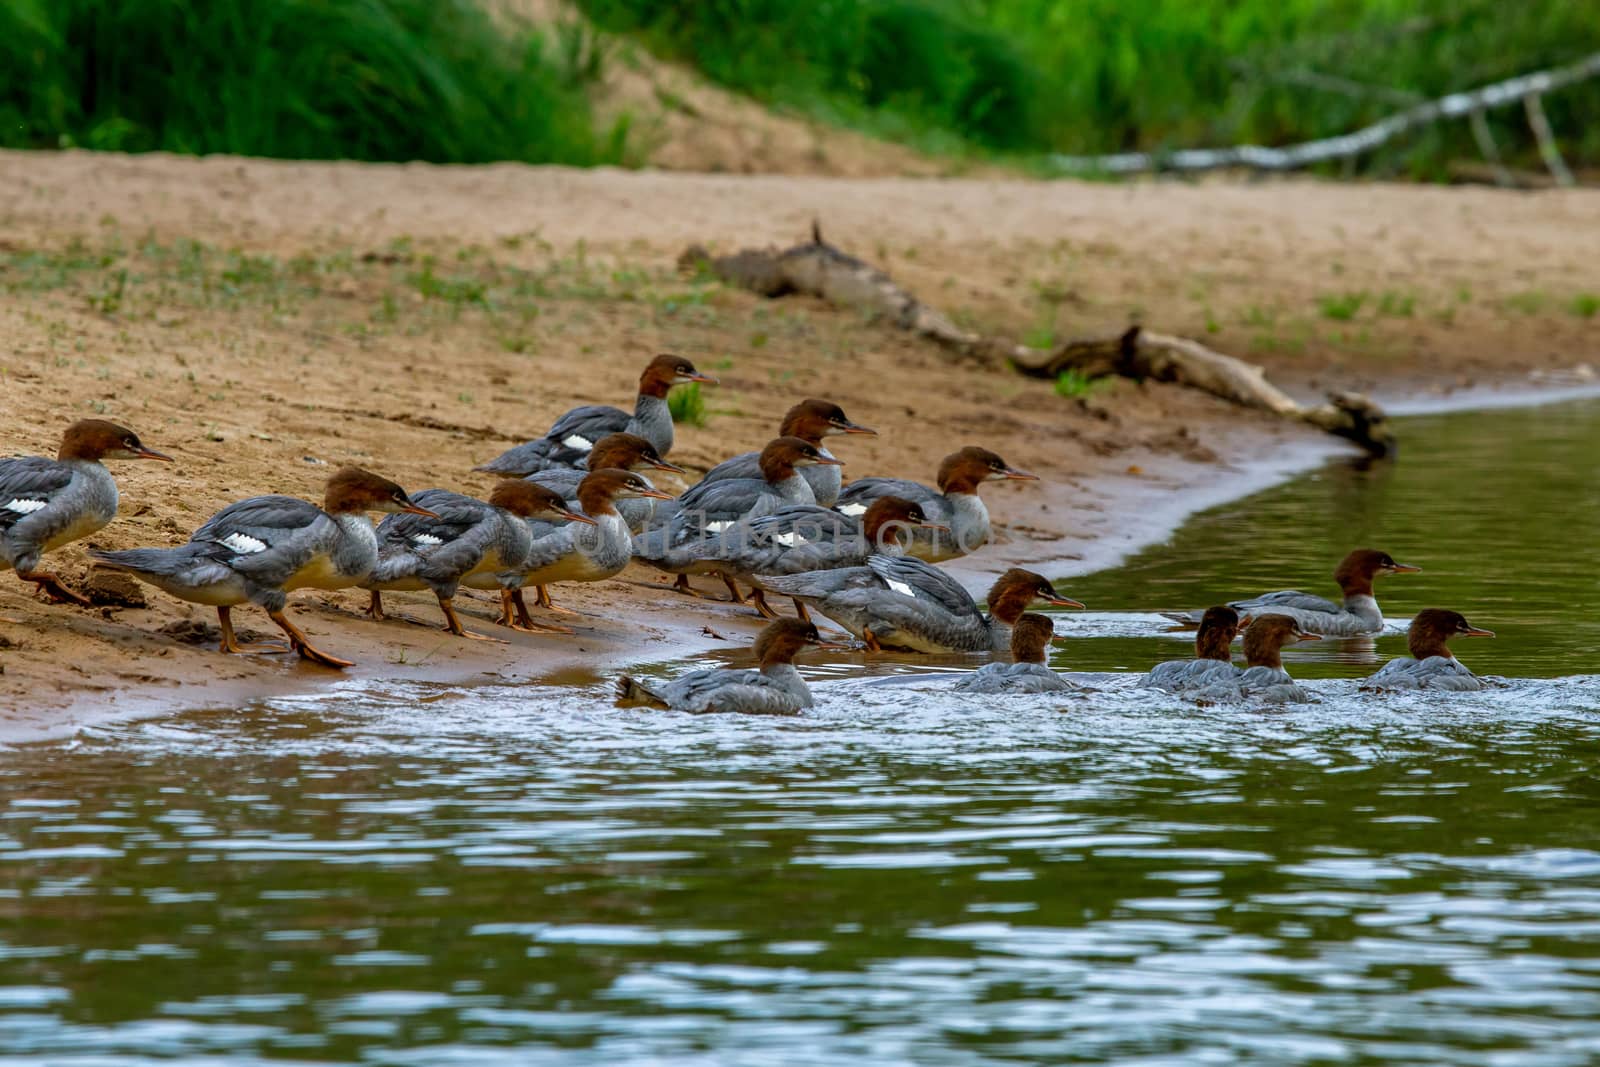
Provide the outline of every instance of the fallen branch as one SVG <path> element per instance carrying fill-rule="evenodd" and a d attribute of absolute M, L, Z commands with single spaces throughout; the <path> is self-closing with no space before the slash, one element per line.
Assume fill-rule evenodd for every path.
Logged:
<path fill-rule="evenodd" d="M 924 338 L 957 355 L 1005 361 L 1024 375 L 1053 378 L 1070 369 L 1089 377 L 1117 376 L 1170 382 L 1210 393 L 1233 403 L 1305 423 L 1350 440 L 1374 455 L 1391 455 L 1396 445 L 1383 411 L 1363 394 L 1330 392 L 1327 403 L 1306 408 L 1268 382 L 1261 367 L 1215 351 L 1191 339 L 1131 328 L 1116 336 L 1069 341 L 1048 350 L 1034 349 L 1003 338 L 983 336 L 960 328 L 952 320 L 895 283 L 886 273 L 826 243 L 814 224 L 811 242 L 785 250 L 748 250 L 717 257 L 694 245 L 678 259 L 681 268 L 712 273 L 724 282 L 772 298 L 799 293 L 877 317 Z"/>

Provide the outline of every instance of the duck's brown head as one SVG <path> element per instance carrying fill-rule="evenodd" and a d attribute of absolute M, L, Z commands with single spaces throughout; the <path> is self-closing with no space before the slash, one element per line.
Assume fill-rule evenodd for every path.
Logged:
<path fill-rule="evenodd" d="M 1408 630 L 1408 648 L 1414 659 L 1421 660 L 1434 656 L 1454 658 L 1446 643 L 1455 637 L 1495 637 L 1494 632 L 1472 626 L 1462 614 L 1451 610 L 1430 608 L 1417 613 Z"/>
<path fill-rule="evenodd" d="M 1287 645 L 1301 641 L 1321 640 L 1320 636 L 1302 630 L 1292 618 L 1283 615 L 1265 614 L 1256 617 L 1244 631 L 1243 646 L 1248 666 L 1263 666 L 1271 668 L 1281 668 L 1281 649 Z"/>
<path fill-rule="evenodd" d="M 602 437 L 590 451 L 587 462 L 587 469 L 593 471 L 608 468 L 631 470 L 641 466 L 682 474 L 686 473 L 683 468 L 665 461 L 651 443 L 639 436 L 631 433 L 619 432 Z"/>
<path fill-rule="evenodd" d="M 848 418 L 837 404 L 824 400 L 813 398 L 799 402 L 787 412 L 780 427 L 780 436 L 796 436 L 817 446 L 825 436 L 843 434 L 876 434 L 876 430 L 855 423 Z"/>
<path fill-rule="evenodd" d="M 1339 585 L 1345 596 L 1372 595 L 1373 591 L 1372 582 L 1378 575 L 1421 572 L 1419 567 L 1398 563 L 1386 552 L 1370 549 L 1360 549 L 1351 552 L 1342 560 L 1334 573 L 1334 581 Z"/>
<path fill-rule="evenodd" d="M 1048 617 L 1037 613 L 1024 613 L 1014 622 L 1011 637 L 1011 651 L 1015 662 L 1044 664 L 1046 660 L 1046 649 L 1054 635 L 1053 621 Z"/>
<path fill-rule="evenodd" d="M 58 454 L 58 460 L 147 459 L 171 462 L 171 457 L 145 447 L 134 432 L 110 421 L 98 419 L 85 419 L 74 423 L 64 432 Z"/>
<path fill-rule="evenodd" d="M 641 375 L 639 386 L 639 394 L 662 398 L 666 397 L 672 386 L 694 382 L 717 384 L 716 377 L 698 372 L 692 363 L 684 357 L 668 354 L 661 354 L 652 359 Z"/>
<path fill-rule="evenodd" d="M 577 496 L 582 511 L 591 517 L 615 513 L 615 501 L 636 498 L 672 499 L 671 495 L 656 489 L 638 475 L 631 472 L 614 468 L 606 468 L 587 474 L 578 485 Z"/>
<path fill-rule="evenodd" d="M 489 498 L 489 504 L 521 518 L 560 519 L 593 525 L 595 520 L 570 509 L 561 494 L 545 486 L 520 479 L 505 479 L 496 485 Z"/>
<path fill-rule="evenodd" d="M 861 518 L 863 534 L 871 545 L 881 546 L 903 543 L 914 528 L 948 531 L 948 526 L 928 521 L 921 504 L 893 495 L 875 498 Z"/>
<path fill-rule="evenodd" d="M 793 476 L 797 468 L 818 465 L 844 466 L 843 462 L 833 457 L 824 455 L 816 445 L 796 437 L 779 437 L 768 443 L 760 454 L 759 463 L 763 476 L 768 482 L 774 484 L 782 482 Z"/>
<path fill-rule="evenodd" d="M 349 466 L 341 468 L 326 483 L 324 510 L 331 514 L 349 514 L 371 511 L 387 513 L 404 512 L 437 519 L 436 513 L 414 504 L 402 487 L 392 481 L 357 467 Z"/>
<path fill-rule="evenodd" d="M 1036 573 L 1020 568 L 1011 568 L 1002 574 L 991 587 L 987 597 L 990 615 L 1001 622 L 1012 624 L 1036 600 L 1052 605 L 1083 609 L 1085 605 L 1075 600 L 1058 595 L 1049 581 Z"/>
<path fill-rule="evenodd" d="M 824 641 L 813 623 L 797 619 L 781 619 L 771 623 L 762 630 L 754 642 L 754 653 L 761 667 L 791 663 L 796 655 L 807 648 L 842 649 L 846 646 Z"/>
<path fill-rule="evenodd" d="M 1039 480 L 1036 475 L 1013 468 L 997 454 L 981 447 L 968 446 L 946 457 L 940 465 L 937 478 L 938 485 L 942 493 L 975 493 L 979 484 L 986 481 L 1011 480 Z"/>
<path fill-rule="evenodd" d="M 1251 622 L 1249 616 L 1241 617 L 1235 608 L 1227 606 L 1214 606 L 1207 609 L 1202 617 L 1196 637 L 1196 658 L 1225 661 L 1231 661 L 1231 643 L 1241 630 Z"/>

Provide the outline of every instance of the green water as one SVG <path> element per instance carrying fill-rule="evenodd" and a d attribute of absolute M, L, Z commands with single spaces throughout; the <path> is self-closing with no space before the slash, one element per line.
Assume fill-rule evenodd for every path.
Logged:
<path fill-rule="evenodd" d="M 873 678 L 852 659 L 811 668 L 820 706 L 793 721 L 612 710 L 602 688 L 372 686 L 102 729 L 0 755 L 0 1064 L 363 1062 L 379 1064 L 979 1064 L 983 1063 L 1583 1065 L 1600 1058 L 1600 692 L 1594 670 L 1595 407 L 1408 421 L 1401 464 L 1362 472 L 1341 466 L 1199 519 L 1168 545 L 1070 587 L 1096 607 L 1060 662 L 1104 672 L 1182 653 L 1180 638 L 1151 636 L 1149 612 L 1300 582 L 1319 589 L 1345 545 L 1370 541 L 1428 569 L 1379 589 L 1392 616 L 1438 602 L 1503 633 L 1469 649 L 1473 666 L 1510 680 L 1485 694 L 1377 698 L 1353 681 L 1399 644 L 1394 636 L 1295 659 L 1321 702 L 1288 710 L 1194 709 L 1106 673 L 1084 695 L 984 704 L 925 682 Z"/>

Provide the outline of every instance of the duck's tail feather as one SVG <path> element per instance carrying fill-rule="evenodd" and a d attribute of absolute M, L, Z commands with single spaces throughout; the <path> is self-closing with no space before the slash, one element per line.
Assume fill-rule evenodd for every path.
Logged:
<path fill-rule="evenodd" d="M 644 706 L 664 709 L 669 707 L 668 702 L 642 682 L 632 676 L 622 675 L 614 681 L 616 703 L 626 706 Z"/>

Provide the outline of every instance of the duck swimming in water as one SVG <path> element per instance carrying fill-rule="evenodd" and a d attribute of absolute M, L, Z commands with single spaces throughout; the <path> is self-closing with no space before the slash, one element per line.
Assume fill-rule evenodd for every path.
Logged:
<path fill-rule="evenodd" d="M 1070 691 L 1077 687 L 1046 666 L 1046 650 L 1054 635 L 1053 623 L 1046 615 L 1025 612 L 1013 623 L 1010 642 L 1014 662 L 986 664 L 957 683 L 953 688 L 960 692 L 985 695 L 1006 694 L 1031 694 Z"/>
<path fill-rule="evenodd" d="M 987 543 L 992 533 L 988 509 L 978 495 L 978 485 L 988 481 L 1014 480 L 1037 481 L 1039 476 L 1013 468 L 994 452 L 978 447 L 965 447 L 945 458 L 938 469 L 938 489 L 903 479 L 872 477 L 855 480 L 841 490 L 837 507 L 841 512 L 860 516 L 878 496 L 891 495 L 918 502 L 929 520 L 946 528 L 945 532 L 921 531 L 912 541 L 908 553 L 933 564 L 963 556 Z"/>
<path fill-rule="evenodd" d="M 1369 549 L 1351 551 L 1342 561 L 1333 576 L 1343 593 L 1342 604 L 1295 590 L 1275 592 L 1248 599 L 1229 602 L 1228 607 L 1257 617 L 1270 613 L 1292 617 L 1305 632 L 1334 637 L 1358 636 L 1380 632 L 1383 628 L 1383 617 L 1373 592 L 1373 580 L 1380 575 L 1419 572 L 1421 568 L 1396 562 L 1387 552 Z M 1202 616 L 1199 612 L 1163 613 L 1166 617 L 1187 625 L 1197 624 Z"/>
<path fill-rule="evenodd" d="M 91 551 L 90 556 L 104 566 L 124 571 L 184 601 L 216 607 L 222 636 L 221 651 L 231 653 L 280 649 L 239 646 L 231 623 L 231 608 L 249 602 L 261 607 L 288 637 L 291 648 L 303 658 L 333 668 L 353 667 L 353 663 L 318 651 L 285 613 L 288 592 L 300 588 L 335 590 L 357 586 L 369 577 L 378 560 L 378 540 L 368 512 L 407 512 L 433 519 L 434 513 L 415 504 L 398 484 L 361 469 L 347 466 L 334 474 L 327 483 L 323 508 L 293 497 L 274 495 L 253 497 L 225 507 L 192 534 L 187 544 L 173 548 Z"/>
<path fill-rule="evenodd" d="M 1447 643 L 1457 637 L 1495 637 L 1494 632 L 1473 626 L 1460 612 L 1431 608 L 1417 613 L 1409 627 L 1407 643 L 1412 656 L 1393 658 L 1360 687 L 1364 690 L 1423 690 L 1469 692 L 1484 689 L 1486 684 L 1455 658 Z"/>
<path fill-rule="evenodd" d="M 919 559 L 878 554 L 869 557 L 865 566 L 762 579 L 769 591 L 800 600 L 834 620 L 876 652 L 889 647 L 932 653 L 955 652 L 1000 652 L 1010 648 L 1011 624 L 1036 600 L 1053 605 L 1083 608 L 1081 603 L 1058 595 L 1048 580 L 1033 572 L 1013 567 L 998 578 L 988 593 L 989 613 L 985 614 L 961 585 L 942 570 Z"/>
<path fill-rule="evenodd" d="M 1211 684 L 1236 680 L 1240 672 L 1232 663 L 1231 645 L 1235 637 L 1252 621 L 1230 606 L 1215 606 L 1206 610 L 1201 620 L 1195 641 L 1195 659 L 1166 661 L 1153 668 L 1145 675 L 1142 685 L 1174 692 L 1202 689 Z"/>
<path fill-rule="evenodd" d="M 694 671 L 666 684 L 623 675 L 616 683 L 616 700 L 624 706 L 647 706 L 693 712 L 725 712 L 790 716 L 814 705 L 812 695 L 792 663 L 795 655 L 808 648 L 830 649 L 843 647 L 824 642 L 813 624 L 799 619 L 782 619 L 769 624 L 757 637 L 753 650 L 759 666 L 756 670 L 707 669 Z"/>
<path fill-rule="evenodd" d="M 56 574 L 38 569 L 42 555 L 88 536 L 105 527 L 116 515 L 120 496 L 114 478 L 101 462 L 106 459 L 143 459 L 171 461 L 171 457 L 145 447 L 134 432 L 107 420 L 88 419 L 75 422 L 64 432 L 56 459 L 32 456 L 0 460 L 0 570 L 13 569 L 23 581 L 32 582 L 50 602 L 92 606 L 89 600 L 65 587 Z"/>

